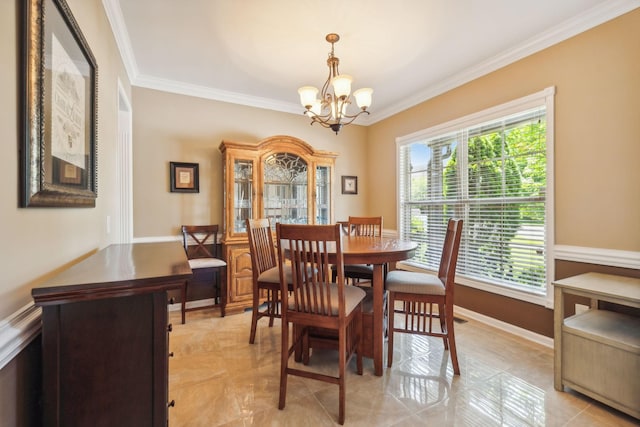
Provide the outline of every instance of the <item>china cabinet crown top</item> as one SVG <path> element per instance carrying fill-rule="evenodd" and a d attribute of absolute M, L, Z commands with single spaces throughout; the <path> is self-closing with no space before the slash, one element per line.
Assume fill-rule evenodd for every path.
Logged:
<path fill-rule="evenodd" d="M 227 149 L 237 149 L 261 152 L 271 152 L 294 151 L 303 154 L 327 158 L 337 158 L 338 154 L 334 152 L 316 149 L 306 142 L 296 137 L 284 135 L 277 135 L 266 138 L 255 143 L 243 142 L 227 140 L 223 140 L 218 149 L 224 154 Z"/>

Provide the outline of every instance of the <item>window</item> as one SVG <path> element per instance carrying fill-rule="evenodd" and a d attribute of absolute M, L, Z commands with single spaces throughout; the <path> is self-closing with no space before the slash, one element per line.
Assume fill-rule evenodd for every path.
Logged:
<path fill-rule="evenodd" d="M 456 279 L 459 283 L 546 305 L 550 304 L 547 293 L 548 277 L 552 277 L 549 248 L 552 241 L 552 202 L 553 104 L 554 88 L 457 120 L 397 139 L 398 158 L 399 230 L 401 237 L 420 243 L 415 256 L 406 264 L 437 271 L 448 217 L 462 218 L 464 222 Z"/>

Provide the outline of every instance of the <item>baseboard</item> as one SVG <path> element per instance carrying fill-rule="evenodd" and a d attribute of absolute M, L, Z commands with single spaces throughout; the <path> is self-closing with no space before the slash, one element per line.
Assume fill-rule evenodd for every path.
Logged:
<path fill-rule="evenodd" d="M 26 305 L 16 312 L 7 318 L 0 321 L 0 370 L 4 367 L 40 333 L 41 329 L 41 308 L 36 306 L 32 303 Z"/>
<path fill-rule="evenodd" d="M 204 307 L 213 306 L 216 302 L 214 298 L 209 298 L 193 301 L 187 301 L 185 308 L 187 309 L 194 309 Z M 169 306 L 169 311 L 181 311 L 181 304 L 176 303 Z"/>
<path fill-rule="evenodd" d="M 140 237 L 135 237 L 132 239 L 132 243 L 154 243 L 158 242 L 177 241 L 182 242 L 182 235 L 171 235 L 169 236 L 162 236 Z"/>
<path fill-rule="evenodd" d="M 554 349 L 554 341 L 553 339 L 502 321 L 496 319 L 458 306 L 454 306 L 454 315 L 480 322 L 500 330 L 550 348 Z"/>

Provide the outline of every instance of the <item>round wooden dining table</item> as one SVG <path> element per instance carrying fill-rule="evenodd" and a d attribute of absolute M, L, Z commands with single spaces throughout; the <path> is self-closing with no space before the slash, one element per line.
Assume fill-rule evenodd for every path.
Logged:
<path fill-rule="evenodd" d="M 384 311 L 384 264 L 400 261 L 413 257 L 418 245 L 414 242 L 388 237 L 376 237 L 345 235 L 342 240 L 342 247 L 344 264 L 373 264 L 373 278 L 372 282 L 373 292 L 373 350 L 374 372 L 376 376 L 381 376 L 383 371 L 383 344 L 384 338 L 383 333 Z"/>

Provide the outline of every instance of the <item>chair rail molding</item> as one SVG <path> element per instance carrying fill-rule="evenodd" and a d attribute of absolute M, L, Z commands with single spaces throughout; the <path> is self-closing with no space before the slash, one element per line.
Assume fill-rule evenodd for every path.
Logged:
<path fill-rule="evenodd" d="M 36 307 L 32 301 L 14 313 L 7 318 L 0 321 L 0 369 L 2 369 L 40 333 L 41 329 L 41 307 Z"/>
<path fill-rule="evenodd" d="M 171 241 L 182 242 L 182 236 L 176 235 L 169 235 L 167 236 L 162 236 L 140 237 L 133 239 L 133 243 L 147 243 L 166 242 Z M 204 299 L 195 301 L 186 301 L 186 309 L 197 309 L 197 308 L 209 306 L 215 303 L 215 299 L 211 298 Z M 169 305 L 169 311 L 171 312 L 180 310 L 180 306 Z M 193 245 L 195 243 L 192 238 L 188 238 L 188 245 Z M 220 237 L 219 235 L 218 243 L 220 243 Z"/>
<path fill-rule="evenodd" d="M 161 236 L 139 237 L 135 238 L 131 241 L 134 243 L 149 243 L 164 242 L 175 241 L 182 242 L 182 235 L 170 235 L 168 236 Z M 190 236 L 187 241 L 190 246 L 196 243 Z M 221 238 L 219 235 L 217 244 L 221 242 Z"/>
<path fill-rule="evenodd" d="M 555 259 L 560 260 L 594 264 L 635 269 L 640 269 L 640 252 L 634 251 L 626 251 L 610 249 L 584 247 L 564 245 L 555 245 L 554 250 Z"/>

